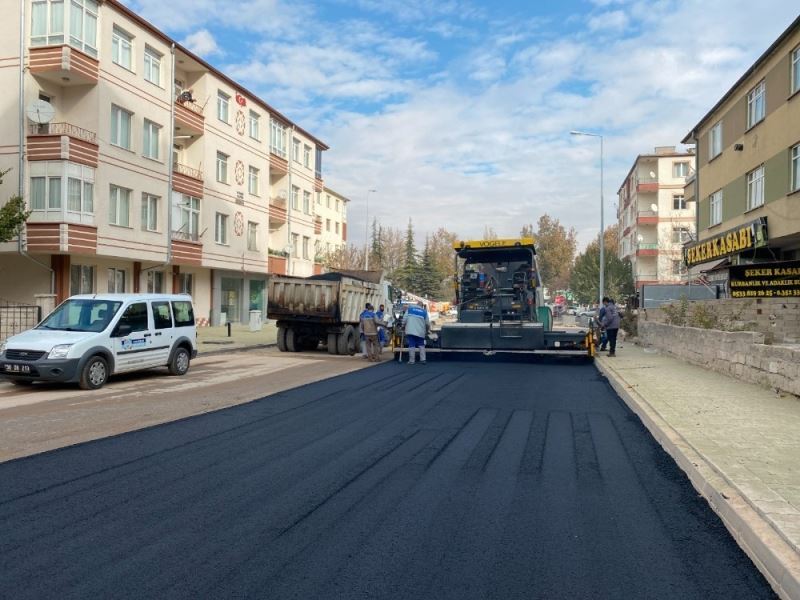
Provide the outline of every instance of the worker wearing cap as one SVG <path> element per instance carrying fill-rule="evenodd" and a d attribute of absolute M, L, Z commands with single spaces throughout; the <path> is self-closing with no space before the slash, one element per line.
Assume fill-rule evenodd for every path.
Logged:
<path fill-rule="evenodd" d="M 407 341 L 409 352 L 409 358 L 408 363 L 412 365 L 415 361 L 416 348 L 420 347 L 420 362 L 426 364 L 425 338 L 430 328 L 430 322 L 428 314 L 422 303 L 409 306 L 406 312 L 404 320 L 405 328 L 405 337 Z"/>

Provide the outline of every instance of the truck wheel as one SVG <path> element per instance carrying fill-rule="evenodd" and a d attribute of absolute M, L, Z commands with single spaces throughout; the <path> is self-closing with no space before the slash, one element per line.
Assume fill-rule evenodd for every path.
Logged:
<path fill-rule="evenodd" d="M 293 328 L 287 328 L 285 338 L 286 351 L 291 352 L 298 352 L 300 349 L 298 336 Z"/>
<path fill-rule="evenodd" d="M 277 344 L 279 351 L 283 352 L 287 352 L 286 341 L 286 336 L 287 328 L 283 327 L 279 327 L 277 333 Z"/>
<path fill-rule="evenodd" d="M 90 358 L 83 367 L 79 381 L 79 388 L 86 390 L 93 390 L 101 388 L 106 382 L 108 378 L 108 365 L 106 360 L 101 356 L 97 355 Z"/>
<path fill-rule="evenodd" d="M 338 334 L 334 333 L 329 333 L 327 336 L 327 343 L 328 353 L 334 355 L 338 354 L 338 348 L 337 350 L 338 340 Z"/>
<path fill-rule="evenodd" d="M 347 325 L 344 330 L 339 336 L 338 340 L 337 349 L 338 353 L 342 355 L 354 355 L 357 350 L 357 338 L 355 330 L 352 325 Z"/>
<path fill-rule="evenodd" d="M 190 355 L 188 350 L 184 347 L 178 347 L 175 351 L 169 365 L 169 373 L 174 376 L 183 376 L 188 372 L 190 364 Z"/>

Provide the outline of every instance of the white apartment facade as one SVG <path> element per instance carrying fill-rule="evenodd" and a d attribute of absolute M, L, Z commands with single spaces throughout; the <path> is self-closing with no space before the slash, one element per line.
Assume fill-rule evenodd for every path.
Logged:
<path fill-rule="evenodd" d="M 618 191 L 618 221 L 620 234 L 619 255 L 622 259 L 629 258 L 632 264 L 634 284 L 637 288 L 644 284 L 680 283 L 687 280 L 688 276 L 682 255 L 683 245 L 695 237 L 695 214 L 696 204 L 693 197 L 687 197 L 684 188 L 686 181 L 694 172 L 694 154 L 686 152 L 677 152 L 674 146 L 655 147 L 654 153 L 638 156 Z"/>
<path fill-rule="evenodd" d="M 321 158 L 327 146 L 234 81 L 166 36 L 118 1 L 71 0 L 25 0 L 23 16 L 17 3 L 7 8 L 0 32 L 0 85 L 7 91 L 0 100 L 0 170 L 11 169 L 0 188 L 0 202 L 21 191 L 31 212 L 21 239 L 0 245 L 0 299 L 30 304 L 35 295 L 54 296 L 57 303 L 75 292 L 191 292 L 200 321 L 245 321 L 250 310 L 265 310 L 265 287 L 269 273 L 309 275 L 320 270 L 313 251 L 321 229 L 313 202 L 323 193 Z"/>
<path fill-rule="evenodd" d="M 316 212 L 319 219 L 320 233 L 318 237 L 317 256 L 322 257 L 327 256 L 341 249 L 347 243 L 347 205 L 351 200 L 326 186 L 318 198 L 318 203 Z"/>

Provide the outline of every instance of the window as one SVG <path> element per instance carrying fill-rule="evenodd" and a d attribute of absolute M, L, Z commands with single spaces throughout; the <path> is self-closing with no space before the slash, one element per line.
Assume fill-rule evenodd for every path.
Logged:
<path fill-rule="evenodd" d="M 248 221 L 247 238 L 247 246 L 248 250 L 254 251 L 258 250 L 257 244 L 258 234 L 258 224 L 252 221 Z"/>
<path fill-rule="evenodd" d="M 316 200 L 316 204 L 321 205 L 322 200 L 321 199 L 321 192 L 317 192 Z"/>
<path fill-rule="evenodd" d="M 230 96 L 218 90 L 217 103 L 217 115 L 219 120 L 228 123 L 229 121 L 229 104 Z"/>
<path fill-rule="evenodd" d="M 300 162 L 300 145 L 301 145 L 299 140 L 295 138 L 292 144 L 292 157 L 295 162 Z"/>
<path fill-rule="evenodd" d="M 711 129 L 709 135 L 709 159 L 712 159 L 721 153 L 722 149 L 722 122 L 718 121 Z"/>
<path fill-rule="evenodd" d="M 687 208 L 687 204 L 686 201 L 685 196 L 681 194 L 682 195 L 673 195 L 673 210 L 683 210 Z"/>
<path fill-rule="evenodd" d="M 326 219 L 326 231 L 330 232 L 331 230 L 331 221 L 330 219 Z"/>
<path fill-rule="evenodd" d="M 292 233 L 292 256 L 299 258 L 299 234 Z"/>
<path fill-rule="evenodd" d="M 227 168 L 228 160 L 229 156 L 221 152 L 217 152 L 216 163 L 216 178 L 218 182 L 227 183 L 228 181 L 228 172 Z"/>
<path fill-rule="evenodd" d="M 117 146 L 130 150 L 131 148 L 131 133 L 132 113 L 112 104 L 111 111 L 111 130 L 110 143 Z"/>
<path fill-rule="evenodd" d="M 117 329 L 122 325 L 126 325 L 131 333 L 145 331 L 149 330 L 147 306 L 146 302 L 137 302 L 137 303 L 129 305 L 118 322 Z"/>
<path fill-rule="evenodd" d="M 184 194 L 180 207 L 180 220 L 181 224 L 179 229 L 175 232 L 178 237 L 189 240 L 197 241 L 199 234 L 199 199 Z"/>
<path fill-rule="evenodd" d="M 147 293 L 164 293 L 164 275 L 163 271 L 151 271 L 147 271 Z M 157 303 L 154 302 L 154 310 Z M 155 328 L 159 328 L 157 324 Z M 167 306 L 167 303 L 163 304 Z"/>
<path fill-rule="evenodd" d="M 142 230 L 156 232 L 158 223 L 158 197 L 150 194 L 143 194 L 142 199 L 141 222 L 141 226 Z"/>
<path fill-rule="evenodd" d="M 286 127 L 282 124 L 275 120 L 271 120 L 270 125 L 270 148 L 271 152 L 284 158 L 287 157 L 286 143 L 287 137 Z"/>
<path fill-rule="evenodd" d="M 227 229 L 228 215 L 220 213 L 216 213 L 215 220 L 215 242 L 223 245 L 227 245 L 228 241 Z"/>
<path fill-rule="evenodd" d="M 112 61 L 117 64 L 129 70 L 132 70 L 132 36 L 115 26 L 112 33 Z"/>
<path fill-rule="evenodd" d="M 321 180 L 322 176 L 322 150 L 316 146 L 315 151 L 315 177 Z"/>
<path fill-rule="evenodd" d="M 157 160 L 159 159 L 159 136 L 160 126 L 153 122 L 146 119 L 144 119 L 143 138 L 143 154 L 145 157 Z"/>
<path fill-rule="evenodd" d="M 790 168 L 791 174 L 791 187 L 792 191 L 800 189 L 800 144 L 791 148 L 790 158 L 791 156 L 791 164 Z"/>
<path fill-rule="evenodd" d="M 309 250 L 309 246 L 310 238 L 306 236 L 303 236 L 302 257 L 307 260 L 310 258 Z"/>
<path fill-rule="evenodd" d="M 673 164 L 673 178 L 686 177 L 689 175 L 689 162 L 677 162 Z"/>
<path fill-rule="evenodd" d="M 158 86 L 161 86 L 161 63 L 162 55 L 149 46 L 146 46 L 144 53 L 144 79 Z"/>
<path fill-rule="evenodd" d="M 335 222 L 335 233 L 338 235 L 340 232 L 340 226 L 339 222 Z"/>
<path fill-rule="evenodd" d="M 63 211 L 64 207 L 71 213 L 93 214 L 93 193 L 94 169 L 79 164 L 61 161 L 36 161 L 30 165 L 31 176 L 30 181 L 29 204 L 30 209 L 34 211 L 56 211 L 64 215 Z"/>
<path fill-rule="evenodd" d="M 335 211 L 338 212 L 339 212 L 339 199 L 336 199 L 335 202 Z"/>
<path fill-rule="evenodd" d="M 109 214 L 109 223 L 118 226 L 128 227 L 130 223 L 129 213 L 130 205 L 131 190 L 112 185 L 110 187 Z"/>
<path fill-rule="evenodd" d="M 248 183 L 248 190 L 250 194 L 254 195 L 258 195 L 259 185 L 259 169 L 253 166 L 249 166 Z"/>
<path fill-rule="evenodd" d="M 172 305 L 175 323 L 175 327 L 189 326 L 193 326 L 195 322 L 192 303 L 188 301 L 173 301 Z M 189 275 L 189 281 L 191 281 L 191 275 Z"/>
<path fill-rule="evenodd" d="M 672 243 L 679 243 L 683 244 L 691 239 L 691 233 L 688 227 L 675 227 L 672 231 Z"/>
<path fill-rule="evenodd" d="M 303 212 L 307 214 L 311 214 L 311 194 L 307 191 L 303 191 Z"/>
<path fill-rule="evenodd" d="M 62 205 L 61 201 L 62 195 L 62 176 L 55 177 L 31 177 L 31 193 L 30 198 L 31 210 L 43 210 L 60 209 Z"/>
<path fill-rule="evenodd" d="M 747 100 L 748 113 L 747 114 L 747 128 L 752 127 L 765 118 L 765 83 L 763 79 L 748 93 Z"/>
<path fill-rule="evenodd" d="M 178 293 L 187 294 L 191 295 L 193 287 L 193 275 L 189 273 L 179 273 L 178 282 Z"/>
<path fill-rule="evenodd" d="M 722 190 L 719 190 L 710 195 L 709 199 L 710 213 L 710 225 L 716 225 L 722 222 L 722 203 L 723 199 Z"/>
<path fill-rule="evenodd" d="M 253 111 L 249 111 L 249 134 L 252 139 L 256 140 L 260 140 L 259 129 L 259 115 Z"/>
<path fill-rule="evenodd" d="M 172 319 L 169 302 L 152 302 L 152 312 L 154 327 L 156 329 L 166 329 L 172 327 Z M 163 275 L 163 273 L 150 271 L 147 275 L 154 274 Z"/>
<path fill-rule="evenodd" d="M 292 186 L 291 203 L 291 207 L 294 211 L 299 209 L 299 193 L 300 191 L 298 187 Z"/>
<path fill-rule="evenodd" d="M 94 274 L 94 267 L 90 266 L 73 264 L 70 268 L 70 295 L 95 293 L 94 283 L 95 279 Z"/>
<path fill-rule="evenodd" d="M 331 204 L 330 199 L 331 201 L 330 195 L 327 195 L 326 193 L 326 208 L 330 209 L 331 208 Z"/>
<path fill-rule="evenodd" d="M 31 46 L 53 45 L 65 43 L 65 24 L 69 21 L 69 44 L 93 57 L 97 57 L 97 23 L 98 5 L 95 0 L 73 0 L 67 4 L 62 0 L 34 0 L 31 4 Z"/>
<path fill-rule="evenodd" d="M 72 212 L 88 214 L 93 214 L 93 183 L 84 181 L 79 178 L 73 177 L 67 177 L 68 200 L 67 209 Z"/>
<path fill-rule="evenodd" d="M 303 154 L 303 163 L 306 168 L 310 168 L 310 163 L 311 147 L 306 145 L 304 145 Z"/>
<path fill-rule="evenodd" d="M 747 209 L 750 210 L 763 205 L 764 203 L 764 166 L 763 164 L 747 174 Z"/>
<path fill-rule="evenodd" d="M 800 91 L 800 46 L 799 46 L 793 50 L 791 54 L 791 94 Z"/>
<path fill-rule="evenodd" d="M 108 293 L 125 293 L 125 270 L 113 268 L 107 268 Z M 133 307 L 138 306 L 147 307 L 143 302 L 140 306 L 139 304 L 129 306 L 121 320 L 124 320 Z M 135 331 L 147 330 L 146 321 L 146 309 L 145 307 L 144 320 L 145 326 L 141 329 L 135 329 Z"/>

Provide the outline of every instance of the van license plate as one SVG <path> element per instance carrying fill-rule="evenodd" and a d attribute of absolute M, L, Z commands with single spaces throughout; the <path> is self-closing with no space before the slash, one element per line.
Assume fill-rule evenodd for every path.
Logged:
<path fill-rule="evenodd" d="M 4 364 L 2 369 L 6 372 L 17 373 L 23 373 L 28 374 L 31 372 L 31 368 L 29 365 L 9 364 Z"/>

